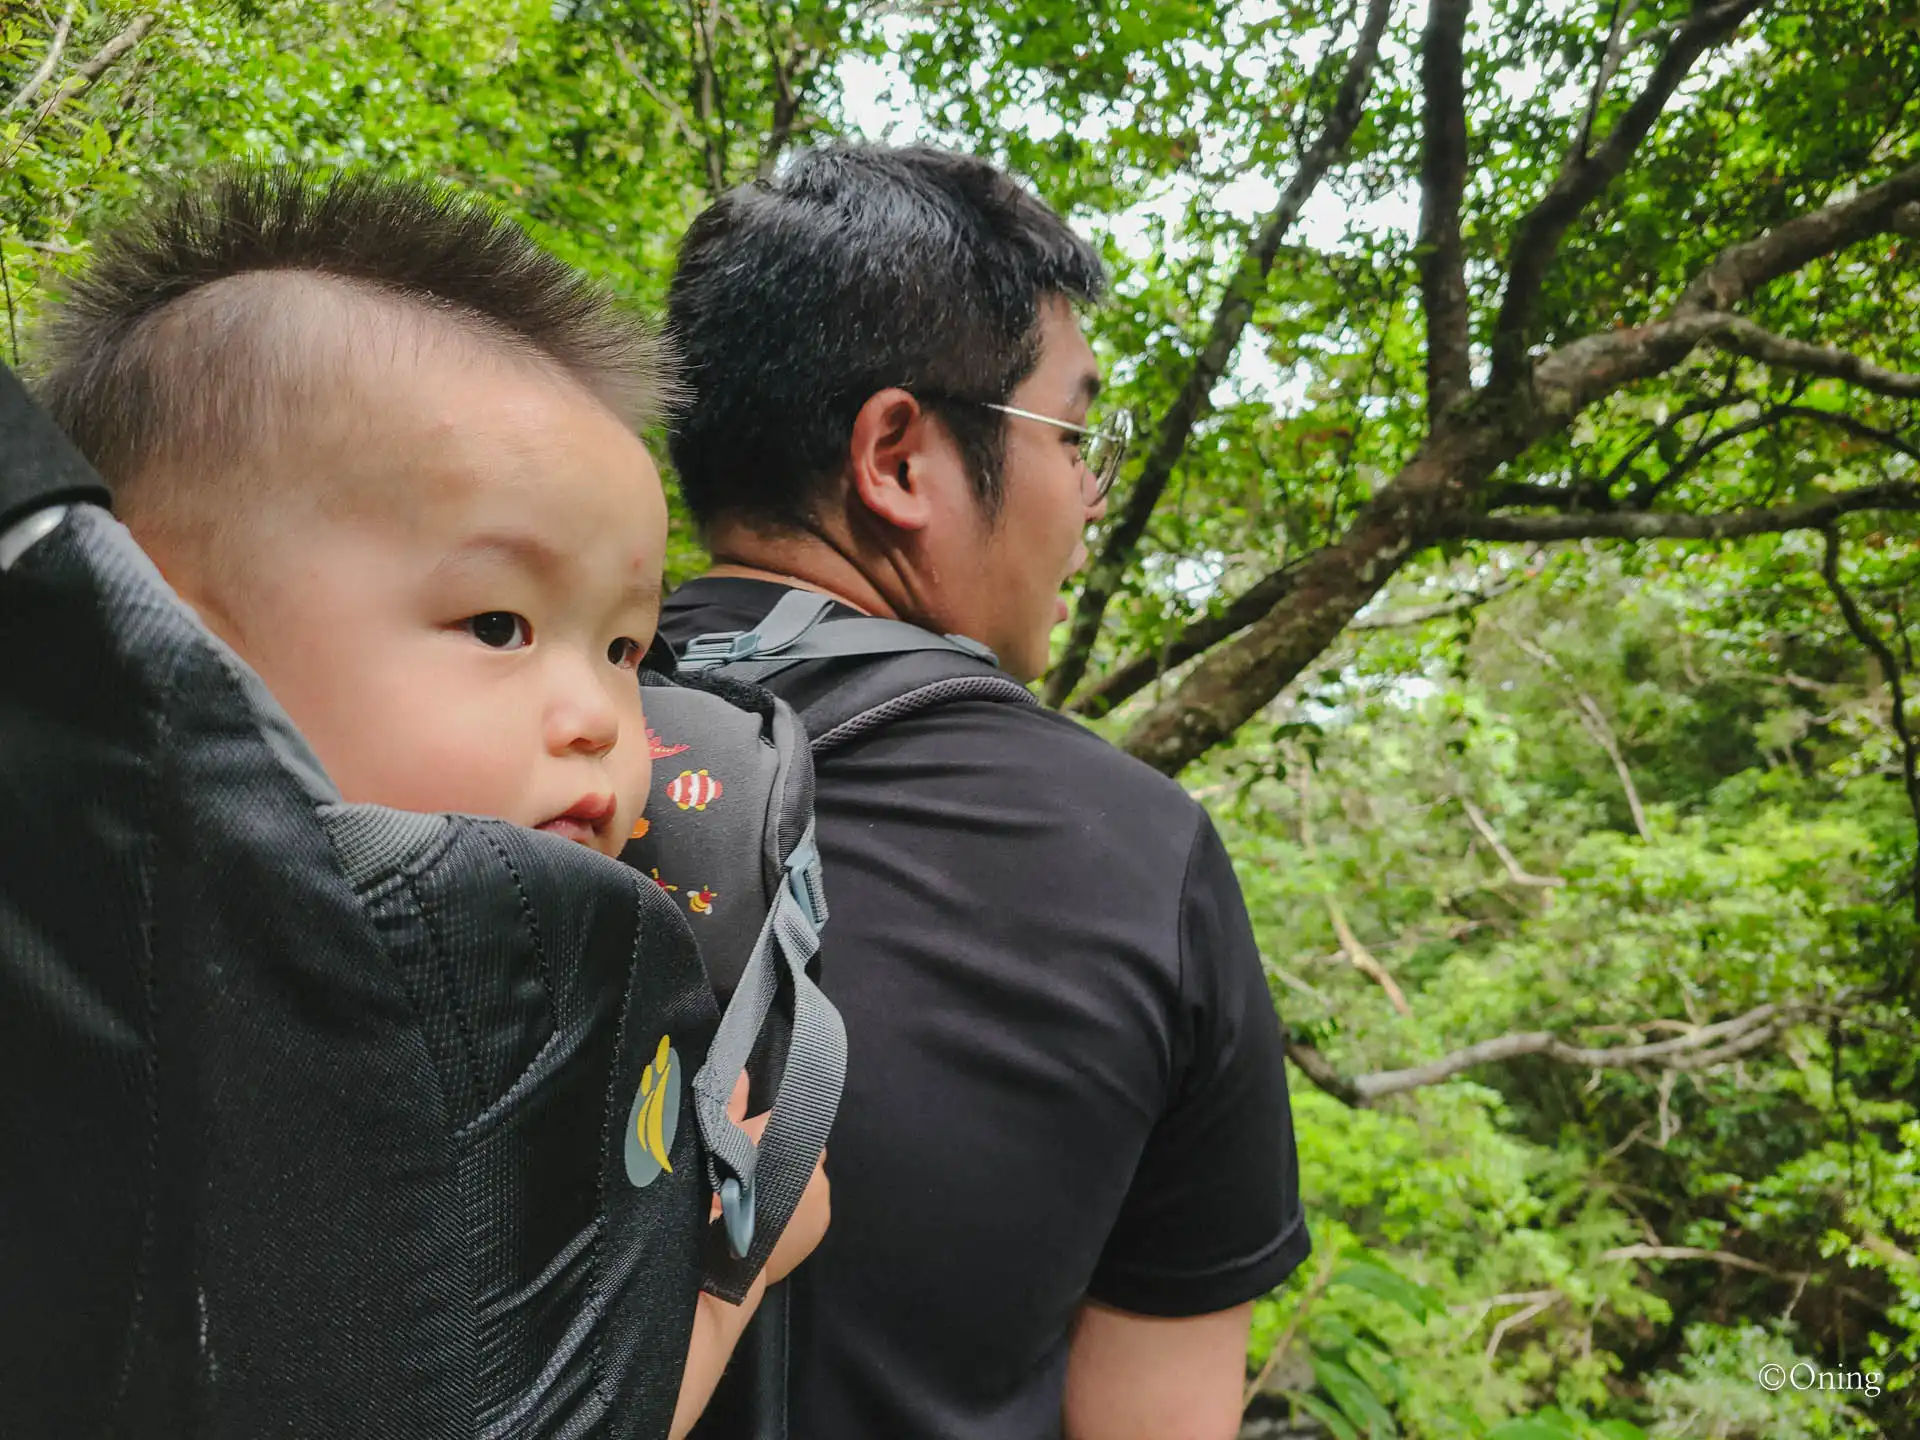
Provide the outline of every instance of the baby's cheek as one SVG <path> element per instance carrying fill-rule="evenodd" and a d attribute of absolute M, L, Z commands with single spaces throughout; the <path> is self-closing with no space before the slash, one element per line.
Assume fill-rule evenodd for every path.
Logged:
<path fill-rule="evenodd" d="M 650 795 L 652 775 L 652 762 L 649 748 L 643 739 L 640 751 L 632 793 L 631 808 L 636 821 L 644 814 Z"/>
<path fill-rule="evenodd" d="M 623 843 L 638 827 L 650 795 L 652 774 L 651 742 L 647 730 L 643 711 L 636 701 L 633 722 L 623 721 L 620 741 L 615 752 Z"/>

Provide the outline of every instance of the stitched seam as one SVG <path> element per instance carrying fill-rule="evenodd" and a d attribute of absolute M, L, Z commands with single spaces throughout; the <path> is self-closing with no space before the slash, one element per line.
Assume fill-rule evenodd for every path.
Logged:
<path fill-rule="evenodd" d="M 136 1339 L 145 1302 L 156 1224 L 160 1135 L 158 1005 L 156 968 L 153 946 L 152 864 L 159 840 L 154 827 L 149 824 L 139 870 L 141 923 L 139 929 L 146 1026 L 146 1061 L 148 1128 L 144 1209 L 140 1244 L 124 1337 L 121 1364 L 108 1414 L 108 1434 L 119 1432 L 119 1415 L 131 1383 Z M 156 752 L 163 764 L 172 725 L 164 702 L 156 707 Z M 145 795 L 147 813 L 156 812 L 161 777 L 151 768 L 147 768 Z M 159 694 L 172 696 L 185 657 L 177 654 Z"/>
<path fill-rule="evenodd" d="M 557 1030 L 561 1022 L 559 1007 L 548 958 L 536 913 L 522 875 L 511 859 L 508 852 L 491 830 L 482 830 L 481 834 L 513 879 L 520 901 L 521 912 L 532 943 L 538 971 Z"/>
<path fill-rule="evenodd" d="M 427 1017 L 422 997 L 403 967 L 394 963 L 390 938 L 384 927 L 369 916 L 368 920 L 374 929 L 384 955 L 424 1034 Z M 355 899 L 359 901 L 365 914 L 365 897 L 356 893 Z"/>
<path fill-rule="evenodd" d="M 419 912 L 428 937 L 428 951 L 443 980 L 446 999 L 462 1043 L 469 1067 L 467 1087 L 469 1099 L 476 1103 L 482 1103 L 480 1065 L 477 1046 L 458 996 L 457 978 L 447 957 L 443 938 L 428 906 L 424 903 L 418 885 L 417 875 L 410 871 L 403 876 L 408 892 Z"/>
<path fill-rule="evenodd" d="M 626 1053 L 630 1019 L 634 1011 L 640 966 L 644 903 L 640 886 L 651 883 L 636 870 L 630 872 L 633 887 L 632 926 L 633 939 L 629 959 L 629 972 L 621 1014 L 616 1029 L 611 1063 L 608 1068 L 602 1142 L 613 1133 L 624 1135 L 623 1104 L 621 1085 L 621 1062 Z M 620 1179 L 613 1149 L 609 1149 L 603 1157 L 600 1218 L 589 1250 L 590 1294 L 601 1297 L 610 1318 L 618 1299 L 601 1295 L 605 1280 L 604 1252 L 613 1218 L 613 1196 Z M 604 1365 L 605 1325 L 594 1326 L 589 1362 L 593 1391 L 609 1409 L 615 1400 Z"/>

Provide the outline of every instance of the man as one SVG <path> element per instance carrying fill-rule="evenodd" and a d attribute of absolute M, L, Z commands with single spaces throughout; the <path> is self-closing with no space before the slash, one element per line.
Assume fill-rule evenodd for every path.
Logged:
<path fill-rule="evenodd" d="M 1223 1440 L 1237 1430 L 1251 1302 L 1287 1278 L 1306 1254 L 1279 1030 L 1230 862 L 1204 811 L 1175 784 L 1042 707 L 975 699 L 945 704 L 884 725 L 821 759 L 816 810 L 831 905 L 824 983 L 848 1022 L 851 1077 L 831 1150 L 837 1224 L 794 1286 L 790 1431 L 799 1440 L 916 1437 L 992 1440 Z M 832 147 L 801 154 L 778 179 L 732 192 L 698 218 L 685 240 L 669 304 L 695 396 L 671 443 L 682 489 L 717 563 L 669 599 L 660 631 L 678 647 L 703 634 L 751 629 L 790 588 L 821 592 L 843 607 L 981 641 L 1016 678 L 1036 677 L 1117 463 L 1113 434 L 1089 428 L 1100 374 L 1071 307 L 1102 292 L 1100 260 L 1056 215 L 987 163 L 930 150 Z M 768 683 L 804 708 L 841 660 L 798 665 Z"/>

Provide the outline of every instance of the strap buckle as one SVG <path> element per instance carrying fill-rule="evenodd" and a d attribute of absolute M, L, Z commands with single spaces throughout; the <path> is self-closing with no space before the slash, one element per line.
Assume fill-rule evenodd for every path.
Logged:
<path fill-rule="evenodd" d="M 718 632 L 700 636 L 689 642 L 680 658 L 680 664 L 685 668 L 701 669 L 727 664 L 750 658 L 757 654 L 762 644 L 762 637 L 756 629 L 742 632 Z"/>
<path fill-rule="evenodd" d="M 755 1200 L 753 1180 L 750 1175 L 743 1183 L 739 1178 L 729 1175 L 722 1181 L 720 1189 L 722 1216 L 730 1250 L 736 1259 L 744 1259 L 751 1249 L 755 1226 Z"/>
<path fill-rule="evenodd" d="M 808 832 L 796 846 L 785 864 L 786 887 L 795 902 L 817 930 L 828 919 L 821 873 L 820 856 L 810 827 Z"/>

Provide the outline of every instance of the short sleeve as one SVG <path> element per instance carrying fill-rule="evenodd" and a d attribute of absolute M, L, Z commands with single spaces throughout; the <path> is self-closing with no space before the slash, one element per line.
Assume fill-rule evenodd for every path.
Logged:
<path fill-rule="evenodd" d="M 1153 1128 L 1090 1287 L 1091 1298 L 1123 1310 L 1155 1316 L 1191 1316 L 1228 1309 L 1265 1294 L 1285 1280 L 1309 1254 L 1310 1243 L 1300 1203 L 1297 1160 L 1285 1073 L 1284 1041 L 1232 864 L 1212 823 L 1202 814 L 1188 859 L 1178 912 L 1179 1012 L 1173 1018 L 1173 1074 L 1166 1107 Z"/>

